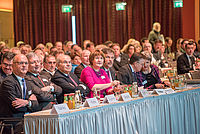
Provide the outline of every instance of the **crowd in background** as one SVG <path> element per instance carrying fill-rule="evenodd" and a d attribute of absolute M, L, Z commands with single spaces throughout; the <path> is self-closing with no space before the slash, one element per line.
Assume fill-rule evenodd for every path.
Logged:
<path fill-rule="evenodd" d="M 200 49 L 200 41 L 196 42 L 192 39 L 187 39 L 179 38 L 174 44 L 170 37 L 165 37 L 160 32 L 160 23 L 154 23 L 153 28 L 148 37 L 145 37 L 138 41 L 134 39 L 129 39 L 127 43 L 121 49 L 119 44 L 109 41 L 99 45 L 95 45 L 92 41 L 86 40 L 81 44 L 75 44 L 71 41 L 66 41 L 64 42 L 58 41 L 53 44 L 49 42 L 45 44 L 41 43 L 37 44 L 34 50 L 29 44 L 22 41 L 17 42 L 16 47 L 8 48 L 4 42 L 0 42 L 0 56 L 1 60 L 0 77 L 0 104 L 2 107 L 0 111 L 0 115 L 3 117 L 23 117 L 25 113 L 48 109 L 52 108 L 52 105 L 56 103 L 63 103 L 64 99 L 64 94 L 74 93 L 75 91 L 80 90 L 83 99 L 93 97 L 95 90 L 100 91 L 100 96 L 103 97 L 107 94 L 112 94 L 120 90 L 120 85 L 128 85 L 137 82 L 138 86 L 150 90 L 157 88 L 169 87 L 171 83 L 161 81 L 159 73 L 159 68 L 173 67 L 172 63 L 177 63 L 176 65 L 178 74 L 183 74 L 193 70 L 195 64 L 195 69 L 199 69 Z M 173 45 L 176 45 L 176 51 L 173 51 Z"/>

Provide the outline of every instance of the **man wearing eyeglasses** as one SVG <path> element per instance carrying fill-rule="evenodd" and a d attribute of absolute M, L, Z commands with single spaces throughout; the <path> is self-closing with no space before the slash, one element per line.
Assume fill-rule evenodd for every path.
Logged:
<path fill-rule="evenodd" d="M 39 104 L 40 108 L 40 110 L 44 110 L 52 108 L 52 104 L 55 103 L 56 103 L 56 96 L 60 95 L 62 93 L 62 89 L 58 86 L 52 83 L 51 82 L 47 77 L 43 75 L 39 75 L 40 71 L 40 62 L 39 57 L 34 53 L 32 52 L 26 55 L 29 63 L 28 68 L 27 76 L 27 80 L 31 83 L 36 87 L 34 91 L 33 91 L 36 96 L 38 99 Z"/>
<path fill-rule="evenodd" d="M 0 76 L 0 85 L 2 83 L 3 79 L 7 77 L 7 76 L 12 74 L 13 68 L 12 69 L 13 59 L 15 55 L 15 54 L 11 52 L 6 52 L 2 57 L 1 63 Z"/>
<path fill-rule="evenodd" d="M 141 70 L 144 65 L 144 56 L 139 53 L 134 53 L 131 57 L 129 63 L 129 64 L 122 66 L 119 70 L 118 75 L 117 73 L 117 78 L 121 83 L 122 84 L 127 84 L 125 85 L 133 84 L 133 82 L 137 82 L 137 79 L 136 72 L 142 71 Z"/>
<path fill-rule="evenodd" d="M 71 73 L 72 68 L 71 57 L 68 55 L 62 55 L 57 58 L 57 65 L 58 69 L 55 73 L 51 80 L 51 81 L 59 86 L 63 89 L 63 93 L 62 94 L 59 98 L 58 102 L 61 103 L 63 103 L 64 99 L 64 94 L 73 93 L 75 93 L 75 91 L 80 90 L 81 94 L 86 95 L 89 93 L 89 89 L 84 83 L 79 80 L 77 76 L 73 73 Z"/>
<path fill-rule="evenodd" d="M 40 75 L 46 75 L 44 76 L 48 77 L 49 81 L 54 74 L 56 69 L 56 61 L 55 56 L 51 55 L 45 55 L 44 60 L 44 68 L 40 73 Z"/>
<path fill-rule="evenodd" d="M 12 66 L 13 70 L 13 73 L 4 79 L 4 80 L 1 85 L 0 92 L 0 107 L 1 105 L 0 112 L 0 117 L 23 117 L 25 113 L 35 111 L 38 109 L 38 104 L 36 96 L 33 94 L 32 93 L 33 87 L 34 89 L 33 85 L 32 85 L 26 81 L 25 77 L 28 70 L 28 62 L 26 56 L 22 54 L 19 54 L 14 57 Z"/>

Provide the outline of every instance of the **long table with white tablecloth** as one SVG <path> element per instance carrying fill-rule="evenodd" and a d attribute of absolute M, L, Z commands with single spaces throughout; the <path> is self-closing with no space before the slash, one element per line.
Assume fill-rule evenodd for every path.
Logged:
<path fill-rule="evenodd" d="M 46 111 L 43 111 L 26 115 L 24 119 L 25 131 L 26 134 L 200 134 L 200 88 L 197 89 L 180 92 L 172 94 L 157 96 L 153 96 L 145 98 L 137 99 L 132 101 L 126 102 L 121 102 L 114 104 L 108 104 L 93 108 L 88 108 L 74 112 L 58 115 L 51 115 L 50 110 Z"/>

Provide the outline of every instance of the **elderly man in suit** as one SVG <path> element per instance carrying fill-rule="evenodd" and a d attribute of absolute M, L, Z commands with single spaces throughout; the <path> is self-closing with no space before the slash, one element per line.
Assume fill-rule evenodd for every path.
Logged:
<path fill-rule="evenodd" d="M 193 70 L 193 64 L 195 64 L 195 60 L 193 55 L 194 51 L 194 45 L 192 41 L 188 42 L 190 43 L 185 44 L 185 52 L 187 53 L 184 53 L 178 57 L 177 62 L 177 70 L 178 74 L 182 74 L 189 73 L 190 70 Z"/>
<path fill-rule="evenodd" d="M 118 43 L 114 43 L 111 47 L 114 51 L 114 55 L 115 57 L 114 61 L 113 66 L 116 71 L 118 71 L 120 68 L 121 67 L 127 64 L 128 64 L 128 62 L 129 56 L 127 54 L 123 53 L 120 52 L 120 47 Z"/>
<path fill-rule="evenodd" d="M 142 71 L 141 70 L 144 65 L 144 56 L 139 53 L 134 53 L 131 57 L 129 63 L 130 64 L 125 65 L 122 67 L 120 69 L 118 73 L 117 77 L 121 83 L 122 84 L 133 84 L 133 82 L 137 82 L 136 72 Z"/>
<path fill-rule="evenodd" d="M 0 91 L 0 100 L 1 106 L 0 111 L 0 115 L 4 117 L 23 117 L 25 113 L 29 112 L 36 111 L 38 107 L 38 104 L 36 96 L 33 93 L 33 89 L 34 89 L 33 85 L 32 85 L 26 81 L 25 77 L 28 70 L 28 61 L 25 55 L 21 54 L 14 56 L 12 68 L 13 66 L 13 72 L 11 76 L 6 77 L 1 86 Z"/>
<path fill-rule="evenodd" d="M 63 89 L 63 94 L 60 99 L 60 103 L 62 103 L 64 98 L 64 94 L 73 93 L 78 90 L 80 90 L 82 94 L 86 94 L 85 95 L 89 92 L 89 88 L 84 84 L 80 81 L 79 80 L 77 76 L 75 74 L 71 73 L 72 66 L 71 61 L 71 59 L 69 55 L 61 55 L 61 56 L 57 58 L 57 66 L 58 70 L 55 73 L 51 80 L 51 81 L 59 86 Z"/>
<path fill-rule="evenodd" d="M 116 80 L 116 75 L 114 67 L 113 69 L 114 55 L 114 51 L 110 48 L 105 48 L 101 50 L 103 51 L 101 52 L 103 52 L 105 56 L 105 60 L 102 68 L 106 71 L 107 74 L 111 81 L 111 82 L 115 80 Z"/>
<path fill-rule="evenodd" d="M 43 75 L 39 75 L 40 71 L 40 62 L 39 57 L 34 53 L 32 52 L 26 55 L 28 60 L 29 66 L 28 64 L 27 80 L 33 85 L 38 88 L 34 90 L 33 91 L 37 98 L 40 106 L 40 110 L 50 109 L 51 108 L 53 103 L 56 103 L 56 96 L 59 96 L 62 92 L 62 88 L 52 83 L 51 82 L 47 77 Z"/>
<path fill-rule="evenodd" d="M 91 52 L 88 50 L 83 50 L 83 52 L 81 54 L 81 59 L 82 63 L 75 68 L 74 75 L 75 73 L 80 80 L 80 76 L 82 71 L 85 67 L 89 66 L 90 62 L 89 61 L 89 57 Z"/>

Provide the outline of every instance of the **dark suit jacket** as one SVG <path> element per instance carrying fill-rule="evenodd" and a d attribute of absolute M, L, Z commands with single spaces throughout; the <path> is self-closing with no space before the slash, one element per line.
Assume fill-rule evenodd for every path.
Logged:
<path fill-rule="evenodd" d="M 115 58 L 114 61 L 113 66 L 116 71 L 118 71 L 120 68 L 121 67 L 127 64 L 128 64 L 129 60 L 129 56 L 127 54 L 123 53 L 120 54 L 121 60 L 119 63 Z"/>
<path fill-rule="evenodd" d="M 190 67 L 188 58 L 187 57 L 186 53 L 185 53 L 181 55 L 180 55 L 177 60 L 177 70 L 178 74 L 182 74 L 189 73 L 190 70 L 193 70 L 193 66 L 191 67 Z M 194 63 L 195 65 L 195 61 L 194 56 L 191 61 L 193 65 Z"/>
<path fill-rule="evenodd" d="M 0 84 L 3 82 L 4 78 L 8 77 L 7 76 L 3 71 L 1 67 L 0 69 Z"/>
<path fill-rule="evenodd" d="M 55 91 L 52 93 L 44 91 L 43 91 L 40 89 L 44 87 L 44 86 L 40 80 L 39 81 L 38 77 L 34 76 L 32 73 L 28 72 L 27 75 L 27 80 L 34 85 L 35 88 L 34 88 L 33 92 L 36 96 L 40 105 L 41 110 L 43 110 L 51 108 L 52 106 L 50 102 L 56 101 L 55 100 L 54 95 L 52 94 L 56 94 L 58 97 L 62 92 L 62 88 L 54 84 L 53 86 L 54 86 Z M 40 75 L 40 77 L 45 85 L 46 86 L 52 85 L 51 84 L 52 82 L 45 76 L 44 75 Z"/>
<path fill-rule="evenodd" d="M 31 107 L 25 106 L 27 107 L 22 107 L 17 109 L 12 106 L 12 102 L 13 100 L 14 102 L 15 98 L 21 98 L 22 100 L 22 90 L 19 82 L 17 78 L 14 74 L 12 74 L 4 79 L 3 83 L 1 84 L 0 91 L 0 104 L 1 108 L 0 109 L 0 113 L 1 117 L 23 117 L 26 112 L 30 112 L 37 111 L 38 109 L 38 102 L 36 101 L 32 101 L 32 103 Z M 27 88 L 26 95 L 26 99 L 27 101 L 32 92 L 34 87 L 33 86 L 32 84 L 27 81 L 25 78 Z"/>
<path fill-rule="evenodd" d="M 58 70 L 57 70 L 51 80 L 54 83 L 59 86 L 63 89 L 63 95 L 61 96 L 60 103 L 64 102 L 63 101 L 64 94 L 73 93 L 77 90 L 80 90 L 82 94 L 88 95 L 86 94 L 88 94 L 90 90 L 89 89 L 85 84 L 80 81 L 79 81 L 78 77 L 74 74 L 70 72 L 69 74 L 74 81 L 79 85 L 77 86 L 76 86 L 70 78 L 63 73 Z M 87 88 L 85 89 L 81 86 L 79 86 L 81 84 L 83 85 Z"/>
<path fill-rule="evenodd" d="M 121 83 L 122 84 L 132 84 L 133 82 L 137 82 L 137 78 L 135 72 L 133 76 L 130 66 L 129 65 L 129 64 L 126 65 L 120 68 L 119 72 L 117 74 L 117 78 Z"/>
<path fill-rule="evenodd" d="M 40 75 L 45 76 L 49 79 L 47 80 L 50 80 L 52 76 L 52 74 L 51 74 L 44 69 L 40 72 Z"/>
<path fill-rule="evenodd" d="M 111 76 L 113 81 L 116 80 L 116 72 L 115 69 L 112 67 L 108 69 L 110 70 Z M 105 70 L 105 68 L 103 66 L 102 69 L 104 69 Z M 107 73 L 107 72 L 106 72 Z M 108 74 L 107 75 L 108 75 Z"/>
<path fill-rule="evenodd" d="M 74 75 L 75 73 L 80 80 L 81 73 L 84 68 L 85 68 L 83 64 L 82 63 L 76 67 L 74 73 Z"/>

